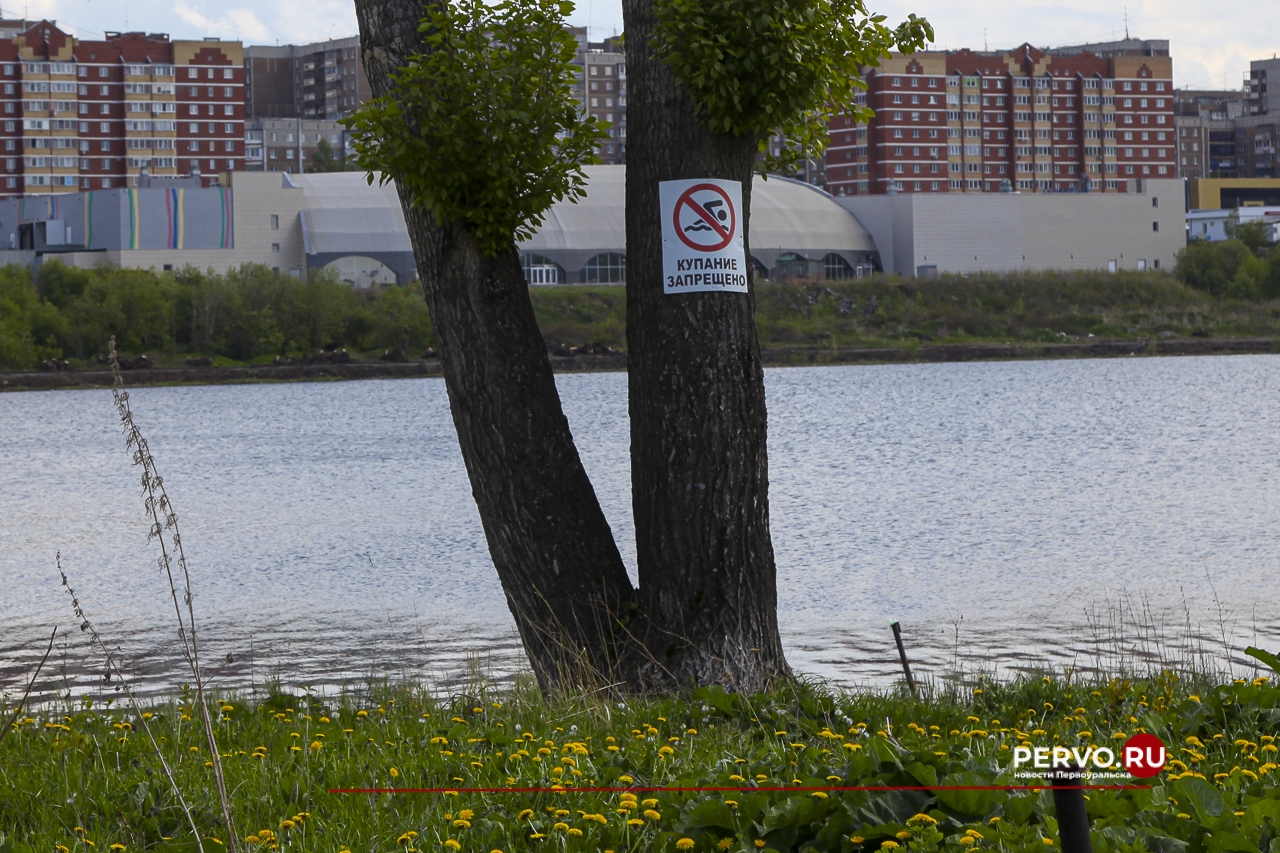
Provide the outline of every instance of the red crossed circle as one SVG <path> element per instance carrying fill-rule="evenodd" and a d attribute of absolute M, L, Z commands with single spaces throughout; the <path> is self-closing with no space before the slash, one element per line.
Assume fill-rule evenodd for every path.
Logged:
<path fill-rule="evenodd" d="M 727 193 L 721 187 L 708 183 L 703 183 L 688 188 L 676 201 L 673 212 L 673 223 L 676 234 L 685 245 L 699 252 L 716 252 L 729 245 L 736 230 L 736 211 Z M 701 244 L 690 239 L 681 227 L 680 220 L 682 209 L 686 206 L 703 221 L 707 223 L 721 239 L 713 244 Z M 693 198 L 693 194 L 701 191 L 711 191 L 722 197 L 730 218 L 727 230 L 703 205 Z"/>

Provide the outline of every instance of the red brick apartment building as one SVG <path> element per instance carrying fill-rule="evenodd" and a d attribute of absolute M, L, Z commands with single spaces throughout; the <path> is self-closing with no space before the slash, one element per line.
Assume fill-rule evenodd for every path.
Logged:
<path fill-rule="evenodd" d="M 1043 51 L 1026 44 L 1007 52 L 952 51 L 894 55 L 867 75 L 868 90 L 858 101 L 874 108 L 877 115 L 868 123 L 852 123 L 846 116 L 833 119 L 825 166 L 827 190 L 834 195 L 933 192 L 1042 192 L 1127 192 L 1136 189 L 1135 180 L 1175 176 L 1174 94 L 1167 41 L 1134 41 Z"/>
<path fill-rule="evenodd" d="M 244 69 L 241 43 L 208 39 L 201 41 L 170 41 L 166 34 L 107 33 L 102 41 L 81 41 L 60 30 L 53 21 L 0 21 L 0 198 L 135 186 L 143 167 L 153 175 L 185 175 L 197 170 L 206 176 L 244 169 Z"/>

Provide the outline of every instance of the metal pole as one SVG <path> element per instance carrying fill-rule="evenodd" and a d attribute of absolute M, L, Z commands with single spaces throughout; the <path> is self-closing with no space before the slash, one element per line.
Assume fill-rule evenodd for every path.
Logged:
<path fill-rule="evenodd" d="M 1084 771 L 1077 767 L 1069 766 L 1065 768 L 1055 768 L 1048 773 L 1046 779 L 1052 790 L 1062 849 L 1063 853 L 1092 853 L 1089 821 L 1083 787 Z"/>
<path fill-rule="evenodd" d="M 898 622 L 893 622 L 891 626 L 894 636 L 902 667 L 904 672 L 907 685 L 913 696 L 917 697 L 917 688 L 910 669 L 901 634 L 900 626 Z"/>

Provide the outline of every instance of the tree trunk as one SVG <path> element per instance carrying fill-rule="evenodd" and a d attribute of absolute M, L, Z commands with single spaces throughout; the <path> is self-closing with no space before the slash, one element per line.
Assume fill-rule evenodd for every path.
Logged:
<path fill-rule="evenodd" d="M 400 189 L 400 197 L 436 335 L 455 427 L 492 558 L 531 663 L 544 690 L 612 675 L 621 646 L 613 617 L 633 611 L 634 592 L 607 523 L 572 440 L 515 247 L 494 258 L 482 253 L 464 224 L 438 222 Z M 363 62 L 374 96 L 384 96 L 409 54 L 426 49 L 417 28 L 425 9 L 421 0 L 356 0 Z"/>
<path fill-rule="evenodd" d="M 777 629 L 775 564 L 770 537 L 767 492 L 766 417 L 762 369 L 754 318 L 754 282 L 750 292 L 663 293 L 659 182 L 695 178 L 729 179 L 742 182 L 743 234 L 749 217 L 751 185 L 759 138 L 712 134 L 671 72 L 648 48 L 654 27 L 653 0 L 623 0 L 629 93 L 626 204 L 627 250 L 627 328 L 633 493 L 640 583 L 639 603 L 648 620 L 648 660 L 642 664 L 643 679 L 652 686 L 682 687 L 713 682 L 744 693 L 766 688 L 778 677 L 789 675 Z M 749 245 L 744 262 L 751 271 Z"/>

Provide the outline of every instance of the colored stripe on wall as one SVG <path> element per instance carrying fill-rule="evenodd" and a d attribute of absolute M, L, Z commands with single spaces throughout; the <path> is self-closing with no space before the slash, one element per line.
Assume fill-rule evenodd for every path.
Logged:
<path fill-rule="evenodd" d="M 130 229 L 129 249 L 140 249 L 140 220 L 138 192 L 133 189 L 126 189 L 126 203 L 129 209 L 128 213 Z"/>
<path fill-rule="evenodd" d="M 87 195 L 85 206 L 85 226 L 84 231 L 85 235 L 85 249 L 92 248 L 93 240 L 93 204 L 95 192 L 90 191 Z"/>
<path fill-rule="evenodd" d="M 221 189 L 219 193 L 221 209 L 221 231 L 219 248 L 227 249 L 227 198 L 227 189 Z"/>
<path fill-rule="evenodd" d="M 177 226 L 177 243 L 176 248 L 180 249 L 184 248 L 185 234 L 185 189 L 180 188 L 175 190 L 176 194 Z"/>

